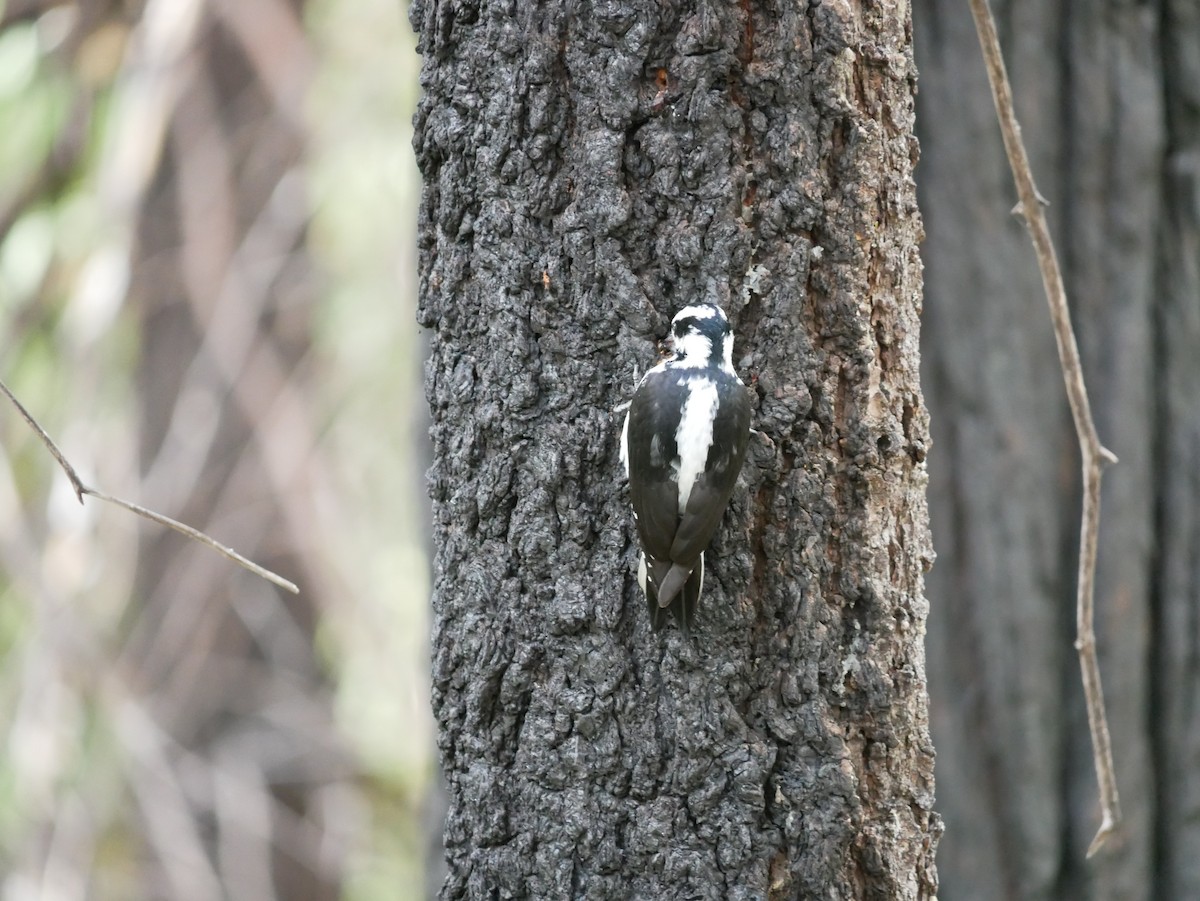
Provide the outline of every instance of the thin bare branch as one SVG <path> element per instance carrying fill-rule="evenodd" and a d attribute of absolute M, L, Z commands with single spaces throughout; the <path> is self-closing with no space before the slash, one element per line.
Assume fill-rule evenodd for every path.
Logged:
<path fill-rule="evenodd" d="M 197 529 L 136 504 L 102 492 L 85 484 L 48 434 L 18 400 L 4 382 L 0 380 L 0 389 L 16 408 L 29 426 L 33 429 L 68 477 L 81 503 L 85 494 L 124 508 L 155 523 L 168 527 L 215 550 L 251 572 L 294 594 L 299 594 L 298 586 L 286 579 L 246 558 Z"/>
<path fill-rule="evenodd" d="M 124 508 L 154 522 L 172 529 L 215 550 L 249 571 L 292 593 L 299 593 L 298 586 L 269 570 L 257 564 L 228 547 L 221 544 L 206 534 L 192 527 L 166 516 L 136 504 L 84 486 L 84 493 Z"/>
<path fill-rule="evenodd" d="M 1077 646 L 1102 808 L 1102 822 L 1086 854 L 1091 858 L 1116 830 L 1121 818 L 1110 740 L 1095 645 L 1094 624 L 1094 581 L 1100 511 L 1100 491 L 1103 465 L 1116 462 L 1116 457 L 1100 444 L 1092 416 L 1062 277 L 1043 210 L 1045 202 L 1036 188 L 1015 113 L 1012 95 L 994 23 L 987 0 L 970 0 L 1005 146 L 1020 199 L 1015 212 L 1022 214 L 1032 239 L 1047 296 L 1069 402 L 1081 450 L 1083 475 L 1083 505 L 1077 591 Z"/>
<path fill-rule="evenodd" d="M 0 388 L 30 427 L 35 432 L 66 474 L 71 483 L 79 502 L 83 504 L 83 496 L 87 492 L 87 488 L 51 438 L 14 395 L 4 382 L 0 380 Z"/>

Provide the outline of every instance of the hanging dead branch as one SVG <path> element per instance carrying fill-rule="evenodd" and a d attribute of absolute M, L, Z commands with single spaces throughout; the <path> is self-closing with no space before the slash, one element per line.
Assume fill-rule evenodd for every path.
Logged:
<path fill-rule="evenodd" d="M 1092 416 L 1062 277 L 1043 210 L 1046 202 L 1036 189 L 1014 108 L 1012 95 L 994 23 L 987 0 L 970 0 L 1005 146 L 1020 201 L 1015 211 L 1023 216 L 1036 253 L 1050 309 L 1067 394 L 1081 450 L 1083 477 L 1083 504 L 1077 590 L 1077 646 L 1102 808 L 1102 822 L 1087 851 L 1089 857 L 1098 852 L 1120 823 L 1120 809 L 1094 636 L 1094 580 L 1100 510 L 1100 491 L 1103 465 L 1116 462 L 1116 456 L 1100 444 Z"/>

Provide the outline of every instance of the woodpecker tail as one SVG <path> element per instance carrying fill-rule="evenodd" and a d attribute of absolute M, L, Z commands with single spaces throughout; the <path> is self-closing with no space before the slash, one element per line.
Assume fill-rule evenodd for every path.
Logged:
<path fill-rule="evenodd" d="M 691 576 L 691 569 L 675 562 L 662 580 L 658 581 L 658 602 L 660 607 L 666 607 L 671 606 Z"/>
<path fill-rule="evenodd" d="M 647 575 L 647 563 L 644 558 L 639 568 L 639 580 L 645 593 L 651 624 L 655 630 L 660 630 L 666 623 L 668 609 L 673 615 L 685 638 L 690 638 L 703 586 L 704 571 L 703 554 L 690 573 L 685 566 L 656 561 L 649 561 L 650 571 Z"/>

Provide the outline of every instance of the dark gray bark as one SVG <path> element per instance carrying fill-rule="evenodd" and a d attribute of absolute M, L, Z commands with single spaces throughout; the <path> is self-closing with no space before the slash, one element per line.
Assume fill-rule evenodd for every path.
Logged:
<path fill-rule="evenodd" d="M 1082 857 L 1098 824 L 1097 792 L 1074 648 L 1074 592 L 1079 516 L 1079 450 L 1070 422 L 1036 263 L 1022 224 L 1007 213 L 1016 201 L 968 8 L 948 0 L 916 3 L 917 52 L 923 74 L 918 116 L 924 156 L 918 175 L 926 219 L 925 385 L 934 422 L 931 510 L 939 562 L 930 579 L 930 683 L 941 805 L 948 825 L 940 865 L 944 899 L 1153 899 L 1200 897 L 1200 773 L 1194 764 L 1200 745 L 1194 702 L 1198 537 L 1197 433 L 1200 425 L 1200 330 L 1197 311 L 1200 220 L 1195 202 L 1200 172 L 1200 19 L 1191 1 L 1156 6 L 1126 2 L 1047 3 L 1018 0 L 994 4 L 1026 142 L 1062 260 L 1099 435 L 1122 461 L 1105 476 L 1097 585 L 1097 637 L 1125 824 L 1120 842 L 1088 864 Z"/>
<path fill-rule="evenodd" d="M 1154 864 L 1159 877 L 1160 897 L 1200 898 L 1200 766 L 1200 707 L 1196 696 L 1200 675 L 1200 488 L 1200 176 L 1200 8 L 1186 0 L 1168 0 L 1162 25 L 1166 92 L 1167 129 L 1164 209 L 1156 286 L 1160 293 L 1154 313 L 1156 412 L 1160 418 L 1155 430 L 1155 524 L 1159 565 L 1152 586 L 1155 649 L 1152 655 L 1150 715 L 1157 810 L 1154 825 Z"/>
<path fill-rule="evenodd" d="M 433 692 L 449 798 L 445 898 L 920 898 L 934 895 L 933 851 L 940 825 L 932 807 L 932 750 L 926 730 L 923 571 L 931 561 L 924 500 L 927 421 L 917 382 L 920 223 L 911 179 L 913 66 L 907 7 L 626 3 L 502 4 L 426 1 L 412 7 L 425 59 L 415 147 L 425 180 L 421 217 L 421 323 L 434 334 L 426 385 L 432 413 L 435 558 Z M 650 631 L 633 575 L 635 542 L 617 454 L 621 403 L 675 310 L 714 285 L 738 334 L 734 363 L 753 382 L 759 430 L 730 511 L 712 549 L 695 644 Z"/>

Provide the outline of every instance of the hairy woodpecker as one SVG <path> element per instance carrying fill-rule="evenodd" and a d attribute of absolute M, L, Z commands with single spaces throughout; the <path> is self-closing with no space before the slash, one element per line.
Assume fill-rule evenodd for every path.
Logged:
<path fill-rule="evenodd" d="M 703 303 L 685 307 L 676 314 L 666 343 L 670 354 L 646 373 L 637 386 L 624 423 L 621 448 L 642 552 L 638 580 L 645 594 L 653 627 L 660 630 L 670 609 L 685 636 L 689 636 L 702 590 L 704 569 L 703 554 L 718 525 L 731 496 L 746 454 L 751 419 L 750 396 L 732 366 L 733 335 L 724 312 L 715 304 Z"/>

